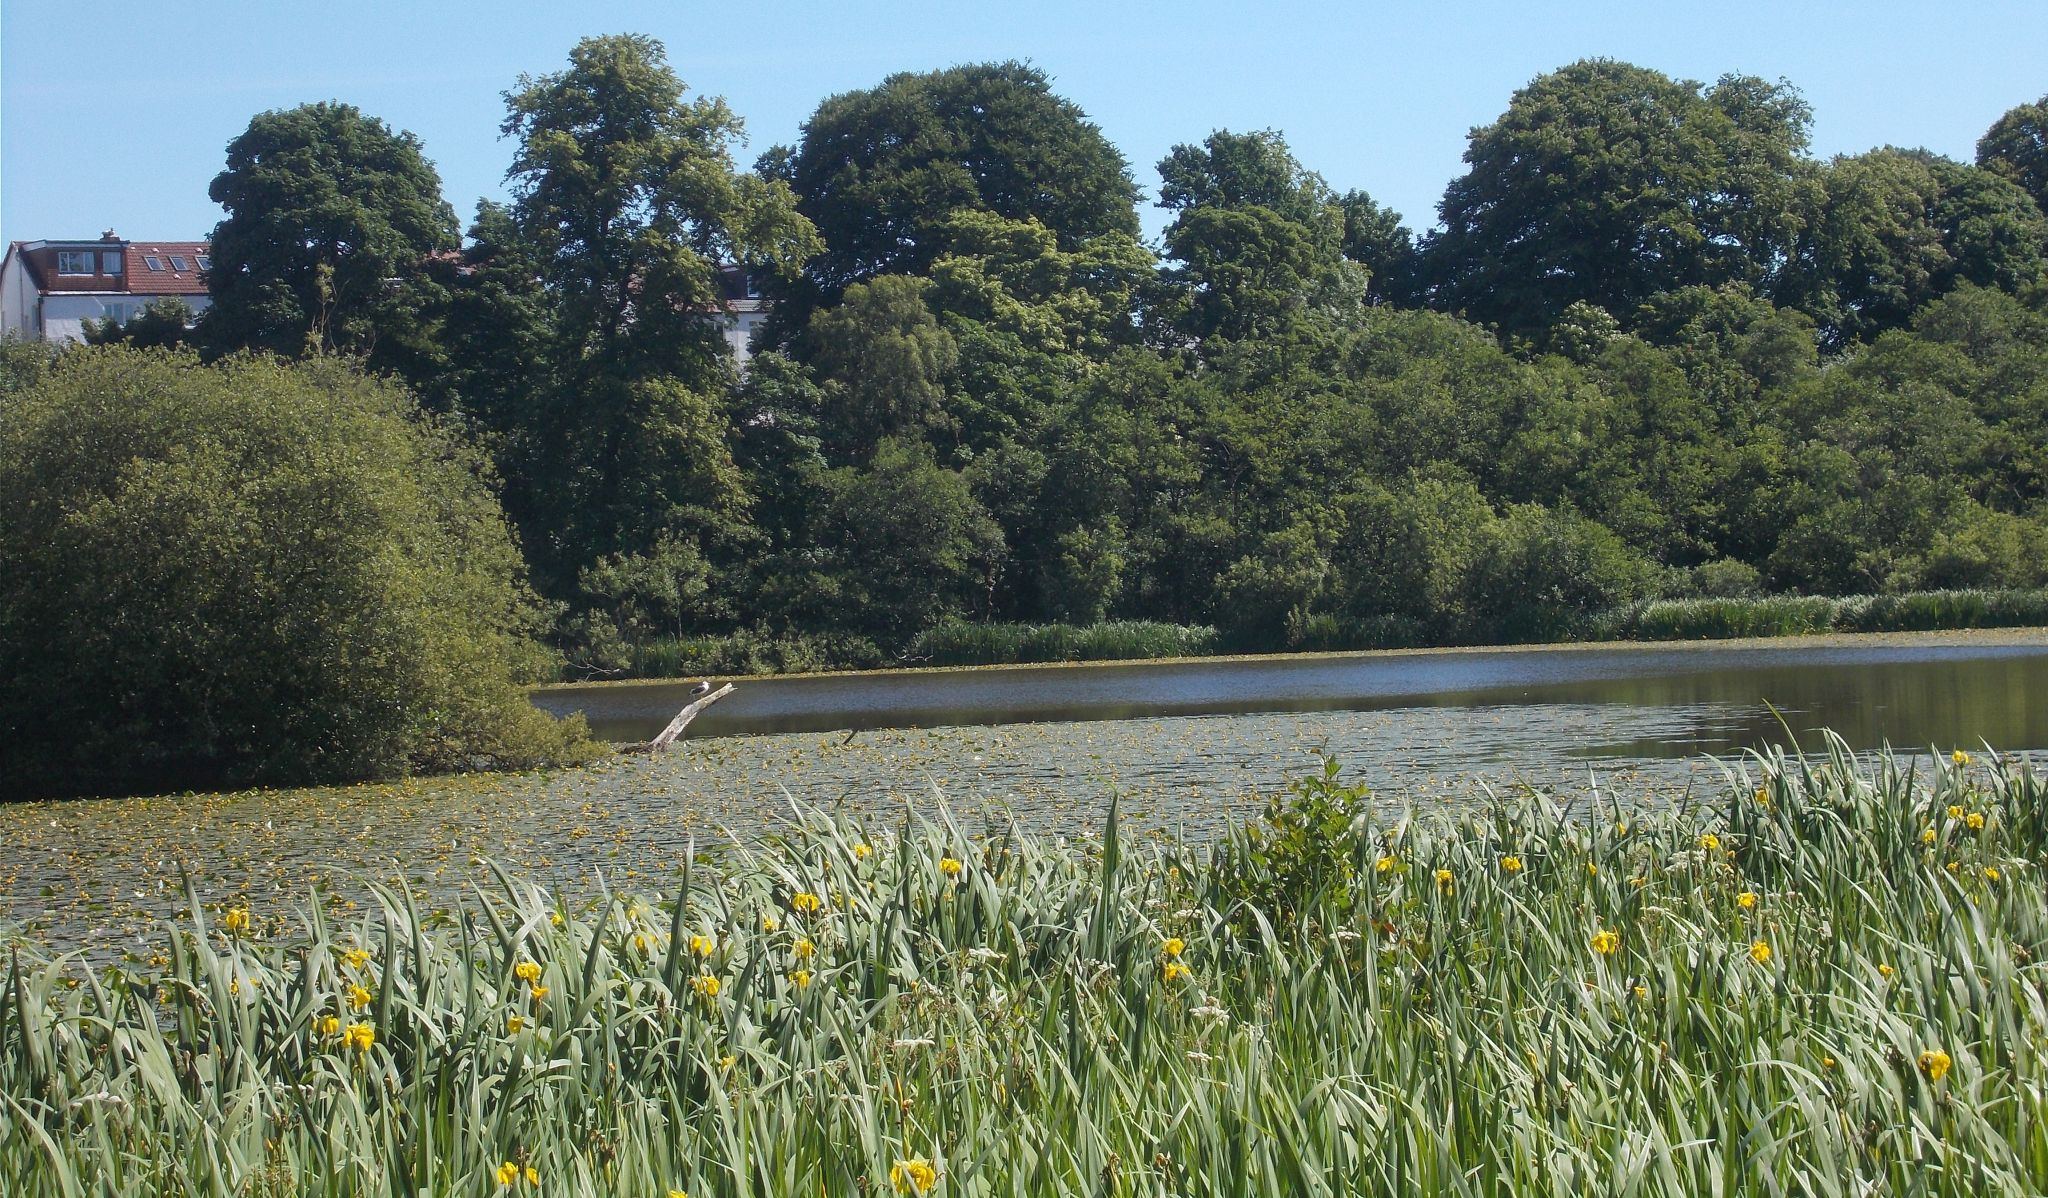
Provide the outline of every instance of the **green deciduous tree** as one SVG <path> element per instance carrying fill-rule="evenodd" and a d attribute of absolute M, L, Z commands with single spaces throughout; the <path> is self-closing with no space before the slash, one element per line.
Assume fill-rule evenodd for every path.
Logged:
<path fill-rule="evenodd" d="M 959 349 L 950 404 L 961 452 L 981 456 L 982 475 L 1012 447 L 1031 443 L 1086 376 L 1115 350 L 1139 341 L 1138 306 L 1156 271 L 1151 253 L 1126 233 L 1104 233 L 1071 250 L 1061 248 L 1054 233 L 1036 220 L 1013 221 L 982 210 L 957 213 L 946 229 L 953 248 L 931 267 L 930 308 Z M 1005 515 L 1004 524 L 1014 546 L 1030 538 Z M 1013 479 L 1002 485 L 1016 492 Z"/>
<path fill-rule="evenodd" d="M 1330 608 L 1352 622 L 1375 624 L 1395 643 L 1420 644 L 1445 640 L 1463 629 L 1466 574 L 1497 518 L 1476 485 L 1453 470 L 1441 470 L 1404 478 L 1389 488 L 1371 480 L 1339 502 L 1344 515 L 1342 532 L 1332 551 L 1335 570 Z"/>
<path fill-rule="evenodd" d="M 662 44 L 645 36 L 623 35 L 586 39 L 571 50 L 569 69 L 541 77 L 523 76 L 508 97 L 503 133 L 519 142 L 511 170 L 513 223 L 536 254 L 550 295 L 562 354 L 582 373 L 600 369 L 633 375 L 701 372 L 717 353 L 718 331 L 704 317 L 719 304 L 716 272 L 722 263 L 739 263 L 767 273 L 795 271 L 818 247 L 814 231 L 797 213 L 787 185 L 735 172 L 730 152 L 742 124 L 720 98 L 688 98 L 685 83 L 668 67 Z"/>
<path fill-rule="evenodd" d="M 823 472 L 813 479 L 821 494 L 808 552 L 792 555 L 777 565 L 781 576 L 770 583 L 812 627 L 859 633 L 894 651 L 906 645 L 917 633 L 946 618 L 985 613 L 1002 553 L 1001 531 L 975 499 L 963 476 L 936 463 L 928 446 L 918 441 L 892 438 L 881 442 L 868 462 Z"/>
<path fill-rule="evenodd" d="M 217 354 L 247 347 L 289 356 L 314 353 L 346 353 L 418 380 L 430 374 L 438 354 L 435 328 L 442 296 L 427 274 L 429 256 L 457 248 L 459 228 L 453 211 L 442 197 L 440 179 L 411 134 L 399 132 L 348 104 L 324 102 L 260 114 L 228 147 L 227 164 L 208 192 L 228 213 L 213 231 L 207 283 L 212 300 L 201 329 L 207 346 Z"/>
<path fill-rule="evenodd" d="M 1965 282 L 2013 291 L 2042 277 L 2048 222 L 2020 186 L 1994 173 L 1922 151 L 1887 148 L 1837 160 L 1825 171 L 1824 197 L 1802 237 L 1798 260 L 1780 289 L 1785 301 L 1815 316 L 1825 344 L 1835 348 L 1907 325 L 1914 311 Z"/>
<path fill-rule="evenodd" d="M 439 255 L 430 269 L 448 295 L 442 331 L 447 363 L 421 386 L 423 400 L 436 410 L 459 413 L 501 453 L 522 431 L 521 422 L 532 414 L 534 398 L 545 390 L 553 350 L 550 301 L 542 282 L 538 252 L 523 239 L 506 205 L 483 200 L 468 233 L 468 242 L 459 256 Z"/>
<path fill-rule="evenodd" d="M 824 432 L 830 445 L 844 459 L 863 459 L 882 438 L 901 435 L 920 440 L 953 426 L 946 407 L 947 383 L 959 356 L 955 340 L 941 327 L 923 300 L 931 284 L 920 278 L 896 275 L 880 277 L 848 289 L 841 305 L 814 314 L 804 345 L 825 389 Z"/>
<path fill-rule="evenodd" d="M 2027 192 L 2044 212 L 2048 212 L 2048 95 L 2036 102 L 2018 106 L 2005 113 L 1976 144 L 1976 164 L 2013 182 Z"/>
<path fill-rule="evenodd" d="M 190 357 L 109 347 L 71 352 L 44 382 L 0 401 L 0 605 L 0 740 L 0 793 L 134 793 L 143 791 L 350 780 L 468 766 L 477 756 L 514 764 L 573 752 L 569 737 L 528 704 L 519 686 L 552 664 L 531 637 L 541 624 L 514 543 L 469 451 L 439 426 L 422 421 L 404 391 L 335 362 L 290 365 L 238 357 L 208 368 Z"/>
<path fill-rule="evenodd" d="M 979 325 L 1010 339 L 1021 353 L 1099 358 L 1136 340 L 1135 312 L 1139 292 L 1154 272 L 1153 258 L 1133 236 L 1117 231 L 1092 238 L 1075 249 L 1063 249 L 1055 232 L 1037 220 L 1010 220 L 982 210 L 957 213 L 946 228 L 950 251 L 932 266 L 934 309 L 954 319 Z"/>
<path fill-rule="evenodd" d="M 1035 220 L 1053 233 L 1060 248 L 1071 251 L 1103 233 L 1137 236 L 1136 191 L 1121 155 L 1077 106 L 1053 93 L 1047 76 L 1036 68 L 1012 62 L 963 65 L 936 72 L 893 74 L 875 87 L 826 99 L 805 124 L 800 145 L 763 156 L 762 169 L 788 179 L 827 247 L 810 262 L 806 285 L 784 295 L 793 330 L 802 329 L 814 304 L 834 301 L 847 286 L 885 274 L 923 275 L 952 245 L 946 223 L 960 211 L 986 211 L 1011 221 Z"/>
<path fill-rule="evenodd" d="M 1544 330 L 1567 305 L 1581 300 L 1622 316 L 1659 291 L 1695 284 L 1766 283 L 1779 271 L 1793 239 L 1812 167 L 1804 157 L 1809 111 L 1790 86 L 1730 75 L 1711 88 L 1612 60 L 1585 60 L 1540 77 L 1518 92 L 1497 122 L 1473 131 L 1465 157 L 1469 170 L 1449 186 L 1439 209 L 1444 229 L 1427 244 L 1425 272 L 1436 304 L 1521 335 Z"/>
<path fill-rule="evenodd" d="M 1179 263 L 1162 275 L 1170 298 L 1163 315 L 1196 341 L 1271 341 L 1301 329 L 1303 320 L 1319 309 L 1348 313 L 1365 298 L 1366 272 L 1343 257 L 1347 212 L 1322 179 L 1299 163 L 1276 131 L 1236 134 L 1218 130 L 1199 145 L 1177 145 L 1159 165 L 1162 181 L 1160 206 L 1178 212 L 1164 239 L 1169 255 Z"/>
<path fill-rule="evenodd" d="M 477 297 L 487 311 L 539 305 L 544 336 L 524 387 L 498 403 L 510 505 L 550 591 L 572 595 L 581 570 L 600 559 L 645 554 L 677 539 L 696 542 L 708 558 L 744 532 L 746 496 L 730 456 L 725 393 L 733 377 L 719 330 L 718 264 L 735 261 L 765 272 L 794 272 L 819 243 L 785 184 L 735 173 L 730 152 L 741 125 L 721 100 L 689 98 L 657 41 L 636 35 L 589 38 L 572 49 L 567 70 L 522 80 L 508 96 L 504 132 L 517 140 L 508 220 L 490 222 L 508 263 L 499 291 Z M 536 271 L 537 295 L 508 273 L 524 261 Z"/>
<path fill-rule="evenodd" d="M 1337 200 L 1322 177 L 1304 167 L 1294 156 L 1279 132 L 1270 129 L 1241 134 L 1219 129 L 1199 144 L 1177 144 L 1157 166 L 1162 182 L 1158 206 L 1178 212 L 1201 208 L 1263 207 L 1288 220 L 1326 233 L 1341 232 L 1341 214 L 1330 211 Z M 1333 214 L 1339 223 L 1331 227 Z"/>
<path fill-rule="evenodd" d="M 1407 303 L 1412 299 L 1416 282 L 1416 249 L 1412 232 L 1402 224 L 1400 214 L 1374 201 L 1365 191 L 1353 189 L 1338 198 L 1344 221 L 1342 245 L 1343 256 L 1363 266 L 1370 275 L 1369 294 L 1375 302 Z"/>

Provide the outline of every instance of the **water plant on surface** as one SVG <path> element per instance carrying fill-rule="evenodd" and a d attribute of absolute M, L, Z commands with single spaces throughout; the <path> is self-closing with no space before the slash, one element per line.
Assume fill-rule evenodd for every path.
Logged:
<path fill-rule="evenodd" d="M 1115 825 L 1081 843 L 964 835 L 946 819 L 883 831 L 813 814 L 771 844 L 737 848 L 717 867 L 680 862 L 671 891 L 571 911 L 505 874 L 461 918 L 436 923 L 391 893 L 376 916 L 343 928 L 316 906 L 281 913 L 253 903 L 191 913 L 154 963 L 81 976 L 75 960 L 17 959 L 0 994 L 0 1193 L 40 1194 L 1623 1194 L 2020 1194 L 2048 1189 L 2043 779 L 1999 757 L 1860 763 L 1839 747 L 1825 759 L 1755 758 L 1712 800 L 1659 811 L 1561 811 L 1536 794 L 1488 799 L 1459 814 L 1383 818 L 1334 778 L 1311 779 L 1248 831 L 1215 848 L 1126 844 Z"/>

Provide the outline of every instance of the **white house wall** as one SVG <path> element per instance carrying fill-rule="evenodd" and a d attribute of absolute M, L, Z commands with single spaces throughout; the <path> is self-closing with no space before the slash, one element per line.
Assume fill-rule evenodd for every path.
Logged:
<path fill-rule="evenodd" d="M 104 320 L 111 316 L 124 323 L 138 314 L 150 303 L 166 297 L 120 293 L 74 293 L 44 296 L 42 300 L 41 335 L 50 342 L 84 342 L 84 320 Z M 179 297 L 195 315 L 210 306 L 210 296 Z"/>
<path fill-rule="evenodd" d="M 766 322 L 767 314 L 749 312 L 726 317 L 725 336 L 736 364 L 743 368 L 751 356 L 751 344 L 754 334 Z"/>
<path fill-rule="evenodd" d="M 0 269 L 0 337 L 10 336 L 31 341 L 39 336 L 35 306 L 38 294 L 29 278 L 20 253 L 7 254 L 4 269 Z"/>

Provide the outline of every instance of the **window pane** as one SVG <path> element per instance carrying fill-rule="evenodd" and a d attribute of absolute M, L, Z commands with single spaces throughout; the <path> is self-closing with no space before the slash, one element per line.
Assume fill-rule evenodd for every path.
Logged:
<path fill-rule="evenodd" d="M 123 270 L 123 255 L 118 252 L 103 252 L 102 257 L 102 272 L 111 275 L 120 275 Z"/>
<path fill-rule="evenodd" d="M 210 255 L 198 255 L 196 259 L 199 270 L 210 270 Z"/>
<path fill-rule="evenodd" d="M 173 271 L 183 271 L 188 269 L 188 262 L 183 256 L 177 255 L 173 255 L 169 258 Z"/>
<path fill-rule="evenodd" d="M 88 251 L 58 251 L 58 273 L 63 274 L 93 274 L 92 254 Z"/>
<path fill-rule="evenodd" d="M 160 257 L 152 256 L 146 256 L 144 260 L 148 269 L 152 271 L 160 271 L 164 269 L 164 265 L 163 261 Z"/>

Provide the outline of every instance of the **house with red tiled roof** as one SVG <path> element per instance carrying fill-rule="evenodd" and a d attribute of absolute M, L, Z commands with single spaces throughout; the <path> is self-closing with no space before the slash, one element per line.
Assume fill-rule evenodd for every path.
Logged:
<path fill-rule="evenodd" d="M 83 341 L 85 320 L 127 321 L 157 299 L 177 298 L 196 314 L 211 304 L 203 274 L 210 266 L 210 244 L 204 241 L 145 242 L 122 239 L 110 230 L 94 241 L 12 241 L 0 263 L 0 335 L 51 341 Z"/>

